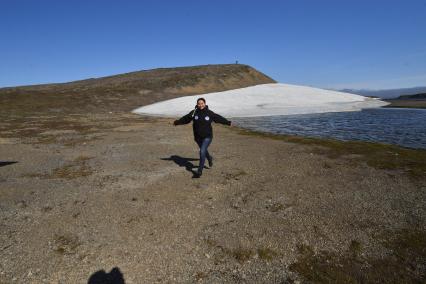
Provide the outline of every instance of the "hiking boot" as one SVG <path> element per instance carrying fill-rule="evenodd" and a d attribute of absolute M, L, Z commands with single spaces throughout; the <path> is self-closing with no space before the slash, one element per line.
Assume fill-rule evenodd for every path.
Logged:
<path fill-rule="evenodd" d="M 193 178 L 200 178 L 202 174 L 202 171 L 198 170 L 195 172 L 194 173 Z"/>
<path fill-rule="evenodd" d="M 210 169 L 213 165 L 213 158 L 211 155 L 209 159 L 208 157 L 208 162 Z"/>

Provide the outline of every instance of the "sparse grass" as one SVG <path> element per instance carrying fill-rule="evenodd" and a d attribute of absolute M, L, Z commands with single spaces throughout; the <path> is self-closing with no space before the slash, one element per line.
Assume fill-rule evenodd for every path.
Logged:
<path fill-rule="evenodd" d="M 283 208 L 284 210 L 284 205 L 280 203 L 277 202 L 266 206 L 267 209 L 272 212 L 277 212 L 282 210 Z"/>
<path fill-rule="evenodd" d="M 359 257 L 362 251 L 362 246 L 360 242 L 356 240 L 352 240 L 349 246 L 349 252 L 351 252 L 353 257 Z"/>
<path fill-rule="evenodd" d="M 14 118 L 10 123 L 0 125 L 0 132 L 3 137 L 14 138 L 18 138 L 22 139 L 23 143 L 30 144 L 61 144 L 65 146 L 73 146 L 77 144 L 82 144 L 99 138 L 92 135 L 109 127 L 102 124 L 87 120 L 83 118 L 79 120 L 71 117 L 61 116 L 54 116 L 40 115 L 35 117 L 30 117 Z"/>
<path fill-rule="evenodd" d="M 398 231 L 381 233 L 377 238 L 390 253 L 381 258 L 375 258 L 366 256 L 362 256 L 363 249 L 361 243 L 355 240 L 351 242 L 347 250 L 341 254 L 324 251 L 320 251 L 316 253 L 309 246 L 301 245 L 298 247 L 300 255 L 298 261 L 290 265 L 290 270 L 297 273 L 301 276 L 305 282 L 312 283 L 425 283 L 426 279 L 426 268 L 425 264 L 426 254 L 426 232 L 415 229 L 404 229 Z"/>
<path fill-rule="evenodd" d="M 45 212 L 50 212 L 53 208 L 51 206 L 45 205 L 47 206 L 43 206 L 41 209 L 42 212 L 47 213 Z"/>
<path fill-rule="evenodd" d="M 426 257 L 426 232 L 420 229 L 416 228 L 406 228 L 398 231 L 386 231 L 376 236 L 376 237 L 384 246 L 390 250 L 392 255 L 396 257 L 398 263 L 402 265 L 404 264 L 408 267 L 414 267 L 422 263 L 425 265 Z M 424 277 L 426 277 L 426 267 L 423 266 Z"/>
<path fill-rule="evenodd" d="M 197 281 L 201 281 L 208 276 L 207 275 L 206 273 L 202 271 L 198 271 L 195 275 L 195 280 Z"/>
<path fill-rule="evenodd" d="M 72 179 L 89 176 L 94 173 L 92 169 L 87 163 L 88 160 L 92 159 L 92 157 L 84 156 L 83 155 L 78 157 L 71 162 L 67 163 L 60 167 L 53 169 L 50 174 L 37 174 L 39 173 L 31 174 L 27 174 L 22 177 L 29 177 L 33 178 L 35 177 L 45 179 L 63 178 L 64 179 Z"/>
<path fill-rule="evenodd" d="M 275 251 L 269 248 L 258 248 L 257 251 L 259 258 L 263 260 L 269 261 L 273 260 L 274 257 L 278 256 L 278 253 Z"/>
<path fill-rule="evenodd" d="M 324 161 L 323 167 L 327 169 L 333 168 L 332 167 L 329 163 L 325 162 Z"/>
<path fill-rule="evenodd" d="M 89 168 L 85 166 L 65 165 L 64 166 L 54 169 L 52 173 L 49 177 L 50 178 L 56 178 L 73 179 L 75 178 L 87 176 L 92 174 L 92 172 Z"/>
<path fill-rule="evenodd" d="M 62 255 L 69 254 L 75 254 L 77 248 L 80 244 L 79 240 L 78 240 L 77 236 L 69 235 L 55 234 L 54 238 L 53 239 L 53 245 L 52 249 L 57 253 Z"/>
<path fill-rule="evenodd" d="M 217 259 L 222 258 L 226 256 L 230 257 L 234 259 L 240 263 L 243 263 L 253 258 L 257 254 L 260 259 L 266 261 L 270 261 L 279 256 L 279 253 L 269 248 L 263 247 L 258 248 L 254 248 L 238 246 L 234 248 L 227 248 L 219 245 L 217 241 L 209 238 L 204 240 L 207 244 L 207 245 L 220 251 L 216 256 L 216 263 L 223 262 L 223 259 Z"/>
<path fill-rule="evenodd" d="M 93 172 L 91 168 L 87 165 L 86 161 L 92 158 L 84 156 L 80 156 L 74 160 L 73 163 L 63 165 L 62 167 L 55 168 L 52 172 L 52 174 L 48 177 L 51 178 L 57 178 L 72 179 L 81 177 L 85 177 L 91 175 Z"/>
<path fill-rule="evenodd" d="M 387 144 L 356 141 L 342 141 L 330 139 L 315 138 L 295 136 L 266 133 L 238 128 L 236 131 L 242 135 L 246 135 L 264 137 L 275 139 L 287 142 L 296 143 L 311 146 L 314 153 L 325 155 L 330 158 L 335 158 L 344 157 L 350 155 L 352 161 L 365 162 L 370 166 L 379 169 L 396 170 L 401 171 L 414 178 L 424 179 L 426 176 L 426 150 L 418 149 L 411 149 Z"/>
<path fill-rule="evenodd" d="M 247 174 L 244 170 L 240 169 L 234 172 L 229 173 L 225 173 L 225 179 L 228 180 L 232 180 L 232 179 L 236 180 L 240 180 L 241 177 L 247 175 Z"/>
<path fill-rule="evenodd" d="M 231 250 L 230 253 L 237 261 L 241 263 L 246 261 L 253 257 L 255 253 L 253 250 L 246 248 L 238 247 L 236 248 Z"/>

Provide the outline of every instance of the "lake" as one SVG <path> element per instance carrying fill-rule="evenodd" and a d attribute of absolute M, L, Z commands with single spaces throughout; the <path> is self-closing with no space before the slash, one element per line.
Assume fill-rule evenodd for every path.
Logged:
<path fill-rule="evenodd" d="M 375 142 L 381 142 L 399 145 L 405 147 L 426 149 L 426 109 L 392 108 L 375 108 L 352 112 L 341 112 L 310 114 L 254 117 L 240 118 L 231 118 L 238 126 L 252 130 L 281 134 L 297 135 L 311 137 L 333 138 L 340 140 L 357 140 Z"/>

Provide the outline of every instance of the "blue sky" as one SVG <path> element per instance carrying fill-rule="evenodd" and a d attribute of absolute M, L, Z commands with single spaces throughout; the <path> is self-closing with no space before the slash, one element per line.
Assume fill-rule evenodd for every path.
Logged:
<path fill-rule="evenodd" d="M 0 87 L 53 82 L 62 82 L 153 68 L 239 62 L 250 65 L 271 76 L 279 82 L 329 88 L 366 88 L 375 89 L 426 86 L 426 0 L 368 0 L 347 0 L 241 1 L 233 0 L 162 1 L 54 0 L 0 0 Z"/>

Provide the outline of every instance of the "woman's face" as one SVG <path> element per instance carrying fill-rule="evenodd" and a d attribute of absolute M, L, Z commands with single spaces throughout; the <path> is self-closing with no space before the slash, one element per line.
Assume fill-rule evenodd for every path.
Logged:
<path fill-rule="evenodd" d="M 205 105 L 205 102 L 202 100 L 198 100 L 197 103 L 197 107 L 200 109 L 204 109 Z"/>

